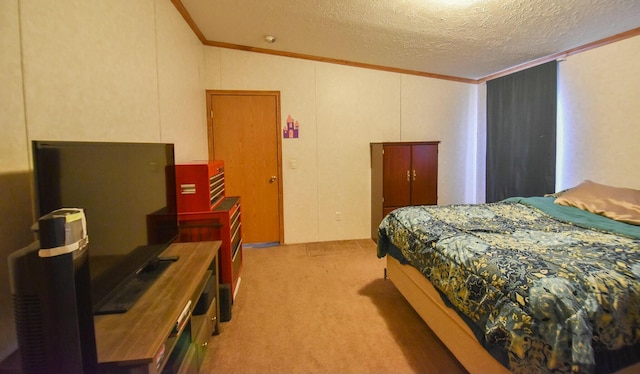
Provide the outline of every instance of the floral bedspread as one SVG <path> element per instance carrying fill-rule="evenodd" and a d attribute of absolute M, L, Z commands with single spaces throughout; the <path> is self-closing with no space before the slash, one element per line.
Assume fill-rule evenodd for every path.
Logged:
<path fill-rule="evenodd" d="M 594 351 L 613 350 L 640 343 L 640 239 L 596 229 L 584 228 L 552 217 L 538 209 L 521 203 L 501 202 L 477 205 L 425 206 L 401 208 L 388 215 L 379 227 L 378 257 L 386 255 L 392 245 L 398 248 L 405 259 L 424 274 L 443 295 L 484 333 L 485 346 L 502 346 L 507 352 L 510 369 L 515 372 L 594 372 Z"/>

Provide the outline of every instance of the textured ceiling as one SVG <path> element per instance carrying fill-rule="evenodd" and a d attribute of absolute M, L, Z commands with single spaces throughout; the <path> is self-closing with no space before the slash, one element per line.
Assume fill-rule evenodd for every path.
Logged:
<path fill-rule="evenodd" d="M 571 49 L 640 27 L 640 1 L 636 0 L 183 0 L 174 2 L 181 3 L 207 42 L 228 43 L 237 46 L 250 47 L 427 73 L 471 79 L 480 79 L 528 62 Z M 274 35 L 278 40 L 270 45 L 264 39 L 264 35 Z"/>

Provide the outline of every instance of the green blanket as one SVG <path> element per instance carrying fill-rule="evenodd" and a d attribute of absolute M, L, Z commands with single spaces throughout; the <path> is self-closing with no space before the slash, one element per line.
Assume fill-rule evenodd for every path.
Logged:
<path fill-rule="evenodd" d="M 514 197 L 503 201 L 510 202 L 520 203 L 534 207 L 563 222 L 571 223 L 579 227 L 590 228 L 611 232 L 635 238 L 640 239 L 640 226 L 633 225 L 613 220 L 609 218 L 591 213 L 578 208 L 559 205 L 554 203 L 555 198 L 551 197 L 531 197 L 527 198 L 519 197 Z"/>

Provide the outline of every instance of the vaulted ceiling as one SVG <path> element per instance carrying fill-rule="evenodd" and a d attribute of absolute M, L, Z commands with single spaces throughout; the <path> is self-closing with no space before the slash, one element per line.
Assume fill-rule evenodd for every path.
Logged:
<path fill-rule="evenodd" d="M 240 49 L 432 76 L 473 81 L 481 80 L 524 65 L 555 58 L 564 53 L 585 49 L 602 41 L 611 41 L 640 34 L 640 1 L 634 0 L 214 0 L 172 0 L 204 44 Z M 268 34 L 276 39 L 272 44 L 264 39 Z"/>

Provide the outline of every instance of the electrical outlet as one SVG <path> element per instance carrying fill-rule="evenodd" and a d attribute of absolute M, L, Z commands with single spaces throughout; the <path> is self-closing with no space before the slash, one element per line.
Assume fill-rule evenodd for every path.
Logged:
<path fill-rule="evenodd" d="M 342 213 L 340 212 L 336 212 L 335 215 L 335 220 L 337 221 L 341 221 L 342 215 Z"/>

